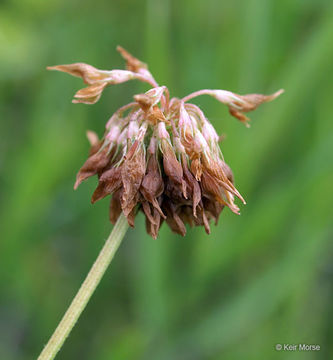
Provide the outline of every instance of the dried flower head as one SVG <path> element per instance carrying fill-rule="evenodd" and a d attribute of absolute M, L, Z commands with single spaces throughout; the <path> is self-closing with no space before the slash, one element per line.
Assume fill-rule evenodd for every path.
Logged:
<path fill-rule="evenodd" d="M 75 189 L 86 179 L 94 175 L 98 176 L 98 185 L 92 196 L 93 203 L 111 194 L 110 209 L 110 222 L 115 223 L 122 211 L 126 217 L 130 226 L 134 226 L 134 219 L 139 209 L 145 214 L 147 232 L 155 239 L 164 220 L 173 231 L 184 236 L 186 232 L 185 224 L 192 226 L 203 226 L 209 235 L 211 219 L 217 223 L 220 213 L 226 205 L 234 213 L 239 215 L 239 208 L 235 203 L 236 196 L 245 204 L 244 199 L 234 185 L 233 173 L 225 162 L 218 144 L 219 138 L 214 128 L 199 107 L 187 102 L 192 98 L 205 94 L 212 96 L 229 107 L 230 113 L 248 126 L 249 119 L 243 114 L 255 109 L 262 103 L 273 100 L 283 92 L 283 89 L 269 96 L 256 94 L 240 95 L 224 90 L 201 90 L 191 94 L 182 99 L 170 98 L 167 87 L 158 85 L 145 64 L 134 57 L 120 46 L 117 49 L 126 61 L 127 70 L 100 70 L 88 64 L 79 63 L 49 67 L 47 69 L 62 71 L 81 78 L 88 86 L 78 91 L 74 96 L 73 103 L 96 104 L 106 86 L 135 79 L 148 83 L 152 88 L 145 93 L 134 96 L 134 101 L 118 109 L 107 122 L 104 137 L 100 141 L 96 134 L 90 131 L 86 134 L 91 145 L 89 157 L 78 172 L 74 187 Z"/>

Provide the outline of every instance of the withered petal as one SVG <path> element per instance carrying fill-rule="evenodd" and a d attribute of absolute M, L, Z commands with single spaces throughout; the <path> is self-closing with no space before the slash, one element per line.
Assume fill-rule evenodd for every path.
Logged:
<path fill-rule="evenodd" d="M 109 214 L 109 218 L 111 223 L 114 224 L 116 223 L 122 211 L 120 200 L 122 196 L 122 189 L 118 189 L 112 196 L 110 202 Z"/>
<path fill-rule="evenodd" d="M 73 189 L 77 189 L 77 188 L 82 182 L 83 181 L 92 176 L 97 174 L 100 171 L 106 167 L 109 162 L 108 150 L 109 149 L 105 148 L 104 149 L 96 153 L 89 157 L 79 171 L 77 175 L 76 181 Z"/>
<path fill-rule="evenodd" d="M 122 184 L 121 177 L 121 167 L 114 167 L 110 169 L 103 172 L 99 179 L 99 183 L 97 187 L 92 196 L 91 202 L 93 203 L 116 191 L 120 188 Z"/>
<path fill-rule="evenodd" d="M 84 63 L 75 63 L 71 64 L 61 65 L 47 67 L 48 70 L 55 70 L 64 72 L 77 77 L 81 77 L 86 84 L 93 84 L 97 81 L 105 79 L 107 75 L 102 73 L 101 71 L 94 67 L 88 64 Z"/>
<path fill-rule="evenodd" d="M 141 184 L 140 191 L 144 198 L 149 202 L 157 209 L 161 216 L 165 218 L 165 215 L 161 209 L 158 203 L 157 198 L 163 193 L 164 189 L 164 185 L 157 160 L 155 155 L 151 155 L 148 161 L 147 170 Z"/>
<path fill-rule="evenodd" d="M 232 212 L 239 215 L 239 208 L 234 204 L 232 195 L 221 186 L 221 181 L 215 178 L 207 172 L 204 172 L 202 176 L 201 182 L 203 193 L 204 195 L 213 196 L 215 199 L 217 201 L 222 205 L 229 207 Z M 223 195 L 225 195 L 226 199 L 223 198 Z"/>
<path fill-rule="evenodd" d="M 153 214 L 152 217 L 154 221 L 155 222 L 151 222 L 150 220 L 146 215 L 146 227 L 147 233 L 153 237 L 155 239 L 157 239 L 158 233 L 161 226 L 163 222 L 163 219 L 160 215 L 156 208 L 153 208 L 152 211 Z"/>
<path fill-rule="evenodd" d="M 145 215 L 148 220 L 149 220 L 151 224 L 156 225 L 157 223 L 155 219 L 152 214 L 153 209 L 148 201 L 142 201 L 142 208 Z"/>
<path fill-rule="evenodd" d="M 135 206 L 127 216 L 127 221 L 130 227 L 134 228 L 135 219 L 137 211 Z"/>
<path fill-rule="evenodd" d="M 129 159 L 125 159 L 124 164 L 123 162 L 121 173 L 122 181 L 124 189 L 121 201 L 123 211 L 125 215 L 129 214 L 137 203 L 139 199 L 139 195 L 138 191 L 142 182 L 145 172 L 146 168 L 144 151 L 142 146 L 140 146 L 135 154 Z"/>
<path fill-rule="evenodd" d="M 204 196 L 202 199 L 203 205 L 206 213 L 209 214 L 209 217 L 213 218 L 216 226 L 218 223 L 219 217 L 221 213 L 225 206 L 214 200 Z"/>
<path fill-rule="evenodd" d="M 200 182 L 202 176 L 203 168 L 201 162 L 199 158 L 196 158 L 191 161 L 191 163 L 190 168 L 192 173 L 198 182 L 199 180 Z"/>
<path fill-rule="evenodd" d="M 187 198 L 186 189 L 186 184 L 184 180 L 183 179 L 183 170 L 181 165 L 178 161 L 176 157 L 175 153 L 171 146 L 168 142 L 164 140 L 165 141 L 161 141 L 162 150 L 163 154 L 163 165 L 165 174 L 169 177 L 175 182 L 181 186 L 184 197 Z"/>
<path fill-rule="evenodd" d="M 144 63 L 139 60 L 132 55 L 126 50 L 122 47 L 121 46 L 117 46 L 116 50 L 118 51 L 127 63 L 126 65 L 128 70 L 135 72 L 139 72 L 140 69 L 147 69 L 147 64 Z"/>
<path fill-rule="evenodd" d="M 183 154 L 182 158 L 182 162 L 184 177 L 186 182 L 188 186 L 191 190 L 192 204 L 193 212 L 193 216 L 196 217 L 196 210 L 199 203 L 201 199 L 201 192 L 199 183 L 197 181 L 189 170 L 188 167 L 186 158 L 184 154 Z"/>
<path fill-rule="evenodd" d="M 170 226 L 171 230 L 183 236 L 185 236 L 186 232 L 186 228 L 182 220 L 178 214 L 176 210 L 178 208 L 169 200 L 165 199 L 162 205 L 162 209 L 166 212 L 167 216 L 166 221 L 169 226 Z"/>

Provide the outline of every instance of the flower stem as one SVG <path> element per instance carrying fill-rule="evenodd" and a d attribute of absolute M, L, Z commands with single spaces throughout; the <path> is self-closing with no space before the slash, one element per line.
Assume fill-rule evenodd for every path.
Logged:
<path fill-rule="evenodd" d="M 59 324 L 51 337 L 38 358 L 38 360 L 49 360 L 53 359 L 61 348 L 67 337 L 71 331 L 95 290 L 109 265 L 123 238 L 128 228 L 127 220 L 123 214 L 121 214 L 116 223 L 111 233 L 105 243 L 96 260 L 73 300 Z"/>
<path fill-rule="evenodd" d="M 206 89 L 202 89 L 204 90 L 200 90 L 192 93 L 181 99 L 182 102 L 186 102 L 193 98 L 203 95 L 211 95 L 212 90 Z"/>

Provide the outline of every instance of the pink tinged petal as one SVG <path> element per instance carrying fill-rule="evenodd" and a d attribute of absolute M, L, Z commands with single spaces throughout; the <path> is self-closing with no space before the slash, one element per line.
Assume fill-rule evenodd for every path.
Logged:
<path fill-rule="evenodd" d="M 143 144 L 144 135 L 145 135 L 147 128 L 147 123 L 144 123 L 138 130 L 136 135 L 131 138 L 132 139 L 136 139 L 133 144 L 129 149 L 125 157 L 125 159 L 131 159 L 135 154 L 139 148 L 139 146 Z"/>
<path fill-rule="evenodd" d="M 203 124 L 202 129 L 202 134 L 204 138 L 208 143 L 213 142 L 217 143 L 219 141 L 219 137 L 214 128 L 212 124 L 207 121 L 206 120 Z"/>
<path fill-rule="evenodd" d="M 134 102 L 127 104 L 118 109 L 110 118 L 106 124 L 106 129 L 109 129 L 113 124 L 117 124 L 120 119 L 121 121 L 123 112 L 127 110 L 136 106 L 137 104 Z"/>
<path fill-rule="evenodd" d="M 130 121 L 129 125 L 128 126 L 128 131 L 127 138 L 130 139 L 135 139 L 137 136 L 139 132 L 139 126 L 137 122 L 137 121 L 133 120 L 135 121 Z"/>
<path fill-rule="evenodd" d="M 173 140 L 174 145 L 177 153 L 181 154 L 185 154 L 186 152 L 185 147 L 183 146 L 179 137 L 174 137 Z"/>
<path fill-rule="evenodd" d="M 118 112 L 117 112 L 113 114 L 110 118 L 106 124 L 105 128 L 108 130 L 110 130 L 113 125 L 114 127 L 114 124 L 117 124 L 120 119 L 121 119 Z"/>
<path fill-rule="evenodd" d="M 149 146 L 148 148 L 148 152 L 151 154 L 155 154 L 157 150 L 158 143 L 156 137 L 154 136 L 152 136 L 150 140 Z"/>
<path fill-rule="evenodd" d="M 129 80 L 138 79 L 138 75 L 131 71 L 125 70 L 115 70 L 107 71 L 101 70 L 102 73 L 106 76 L 104 80 L 102 81 L 106 81 L 109 84 L 118 84 L 129 81 Z"/>
<path fill-rule="evenodd" d="M 157 132 L 159 139 L 165 139 L 170 140 L 170 136 L 167 130 L 164 122 L 159 122 L 157 126 Z"/>
<path fill-rule="evenodd" d="M 148 92 L 144 93 L 153 99 L 153 103 L 152 106 L 153 106 L 159 103 L 163 94 L 166 89 L 166 87 L 164 86 L 159 86 L 161 87 L 156 87 L 147 91 Z"/>
<path fill-rule="evenodd" d="M 162 87 L 156 87 L 147 91 L 146 93 L 142 94 L 135 95 L 134 98 L 139 104 L 148 107 L 152 107 L 156 105 L 160 102 L 164 92 L 166 88 L 165 86 L 160 86 Z"/>
<path fill-rule="evenodd" d="M 209 151 L 209 147 L 206 140 L 202 134 L 198 129 L 195 129 L 194 142 L 194 149 L 197 153 Z"/>
<path fill-rule="evenodd" d="M 185 103 L 185 109 L 192 114 L 197 115 L 200 120 L 202 124 L 203 124 L 208 121 L 203 112 L 197 105 L 188 103 Z"/>
<path fill-rule="evenodd" d="M 233 93 L 229 91 L 223 90 L 210 90 L 212 96 L 216 98 L 219 101 L 225 104 L 229 105 L 233 104 L 234 100 L 236 102 L 242 102 L 244 101 L 240 99 L 239 95 Z M 239 107 L 237 108 L 241 109 L 241 107 Z"/>
<path fill-rule="evenodd" d="M 186 138 L 186 134 L 187 132 L 192 135 L 193 135 L 193 125 L 191 117 L 185 109 L 184 104 L 182 101 L 180 105 L 179 118 L 178 125 L 184 135 L 185 139 Z"/>
<path fill-rule="evenodd" d="M 107 134 L 106 136 L 106 140 L 111 143 L 116 142 L 119 137 L 120 133 L 121 130 L 119 126 L 115 125 L 114 125 Z"/>
<path fill-rule="evenodd" d="M 117 144 L 118 146 L 123 145 L 125 144 L 127 137 L 128 131 L 128 127 L 124 128 L 126 129 L 123 129 L 119 136 L 117 140 Z"/>

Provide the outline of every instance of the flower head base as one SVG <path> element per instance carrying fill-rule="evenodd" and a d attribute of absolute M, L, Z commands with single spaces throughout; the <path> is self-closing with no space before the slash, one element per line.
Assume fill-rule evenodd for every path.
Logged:
<path fill-rule="evenodd" d="M 192 226 L 204 226 L 206 232 L 210 234 L 210 220 L 217 222 L 223 208 L 228 207 L 234 214 L 239 214 L 239 209 L 235 202 L 235 196 L 245 203 L 243 198 L 235 187 L 232 171 L 225 162 L 218 144 L 219 136 L 200 108 L 187 102 L 194 97 L 205 94 L 212 96 L 228 106 L 231 114 L 247 125 L 249 119 L 242 113 L 254 110 L 260 104 L 274 99 L 281 94 L 281 90 L 270 96 L 254 94 L 241 96 L 225 90 L 203 90 L 193 93 L 182 99 L 170 98 L 168 88 L 158 85 L 145 64 L 138 60 L 119 46 L 117 49 L 127 62 L 127 70 L 118 70 L 104 71 L 83 63 L 54 66 L 47 69 L 62 71 L 81 78 L 89 86 L 78 91 L 73 102 L 91 104 L 98 101 L 103 91 L 107 86 L 135 79 L 148 83 L 152 88 L 145 93 L 134 96 L 134 101 L 118 109 L 107 122 L 104 137 L 100 141 L 96 134 L 90 131 L 86 134 L 91 145 L 89 157 L 78 172 L 74 187 L 75 189 L 86 179 L 94 175 L 98 176 L 98 185 L 92 196 L 93 203 L 111 194 L 110 209 L 110 222 L 115 223 L 122 211 L 127 218 L 129 225 L 134 226 L 134 219 L 139 209 L 145 214 L 147 232 L 155 239 L 158 235 L 159 230 L 164 220 L 173 231 L 184 236 L 186 232 L 185 224 Z"/>

